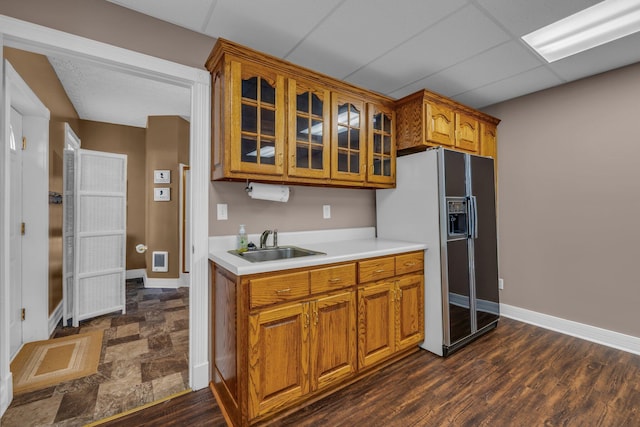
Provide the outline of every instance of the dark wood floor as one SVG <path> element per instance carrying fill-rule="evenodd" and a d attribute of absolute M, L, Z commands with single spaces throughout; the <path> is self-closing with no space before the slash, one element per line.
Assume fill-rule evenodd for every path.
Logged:
<path fill-rule="evenodd" d="M 613 349 L 508 319 L 501 319 L 497 329 L 448 357 L 442 359 L 423 350 L 273 424 L 282 426 L 483 426 L 640 426 L 640 356 Z M 106 426 L 225 426 L 224 420 L 209 390 L 204 389 L 111 422 Z"/>

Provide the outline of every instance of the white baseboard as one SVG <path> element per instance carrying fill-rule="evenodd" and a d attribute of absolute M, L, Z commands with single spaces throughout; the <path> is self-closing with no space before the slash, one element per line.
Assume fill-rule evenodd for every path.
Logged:
<path fill-rule="evenodd" d="M 558 332 L 631 353 L 640 355 L 640 338 L 564 319 L 505 304 L 500 304 L 500 312 L 502 316 L 527 323 Z"/>
<path fill-rule="evenodd" d="M 180 279 L 178 278 L 167 279 L 151 278 L 145 276 L 144 281 L 144 288 L 159 288 L 176 289 L 181 287 Z"/>
<path fill-rule="evenodd" d="M 52 314 L 49 318 L 48 323 L 48 330 L 49 338 L 51 335 L 54 331 L 57 325 L 63 317 L 63 302 L 61 301 L 56 308 Z"/>
<path fill-rule="evenodd" d="M 210 379 L 209 362 L 198 364 L 193 366 L 193 374 L 191 388 L 195 391 L 208 387 Z"/>
<path fill-rule="evenodd" d="M 7 377 L 0 380 L 0 418 L 5 412 L 11 403 L 13 396 L 12 373 L 9 371 Z"/>
<path fill-rule="evenodd" d="M 125 275 L 126 280 L 133 279 L 142 278 L 144 279 L 146 275 L 146 270 L 144 269 L 133 269 L 131 270 L 126 270 L 126 277 Z"/>

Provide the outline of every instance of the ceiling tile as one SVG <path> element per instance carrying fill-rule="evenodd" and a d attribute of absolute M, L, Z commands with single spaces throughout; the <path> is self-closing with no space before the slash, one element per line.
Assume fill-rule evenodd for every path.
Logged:
<path fill-rule="evenodd" d="M 603 0 L 534 0 L 477 0 L 478 4 L 497 19 L 509 32 L 515 36 L 519 37 L 544 26 L 598 3 Z"/>
<path fill-rule="evenodd" d="M 386 54 L 352 75 L 347 80 L 353 83 L 385 93 L 396 91 L 416 81 L 424 78 L 480 52 L 491 48 L 508 40 L 509 36 L 482 13 L 473 6 L 467 6 Z"/>
<path fill-rule="evenodd" d="M 469 106 L 476 108 L 481 108 L 506 100 L 565 83 L 552 72 L 544 66 L 539 67 L 495 82 L 487 85 L 461 94 L 454 97 L 455 100 Z"/>
<path fill-rule="evenodd" d="M 556 62 L 550 64 L 550 67 L 561 76 L 570 81 L 593 75 L 640 61 L 640 33 L 637 33 L 580 53 Z"/>
<path fill-rule="evenodd" d="M 327 74 L 342 78 L 400 44 L 464 5 L 465 0 L 451 0 L 444 2 L 437 0 L 404 0 L 398 3 L 386 0 L 348 0 L 339 7 L 297 46 L 287 59 Z"/>
<path fill-rule="evenodd" d="M 540 66 L 545 64 L 536 57 L 518 41 L 512 41 L 491 49 L 433 75 L 412 84 L 405 88 L 412 92 L 425 87 L 449 97 L 486 85 Z"/>
<path fill-rule="evenodd" d="M 258 1 L 218 0 L 209 24 L 205 30 L 206 34 L 215 37 L 222 37 L 278 57 L 283 57 L 289 52 L 321 21 L 343 0 L 280 0 Z"/>
<path fill-rule="evenodd" d="M 171 23 L 199 32 L 203 32 L 208 17 L 217 0 L 182 0 L 178 2 L 171 0 L 107 0 L 113 3 L 125 7 L 156 18 Z"/>
<path fill-rule="evenodd" d="M 191 96 L 190 89 L 108 69 L 88 62 L 49 57 L 49 61 L 52 65 L 68 96 L 81 119 L 139 127 L 146 127 L 148 116 L 161 115 L 174 115 L 189 118 L 191 110 Z"/>

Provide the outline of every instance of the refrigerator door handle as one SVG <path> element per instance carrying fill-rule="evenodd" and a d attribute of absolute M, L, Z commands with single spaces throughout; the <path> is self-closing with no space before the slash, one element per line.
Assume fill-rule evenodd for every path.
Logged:
<path fill-rule="evenodd" d="M 472 226 L 473 226 L 470 232 L 472 238 L 477 239 L 478 237 L 478 220 L 477 205 L 477 201 L 476 196 L 471 196 L 470 199 L 470 206 L 472 221 Z"/>

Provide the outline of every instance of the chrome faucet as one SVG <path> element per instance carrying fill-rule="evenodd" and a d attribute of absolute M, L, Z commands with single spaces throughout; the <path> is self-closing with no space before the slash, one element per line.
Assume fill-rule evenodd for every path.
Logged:
<path fill-rule="evenodd" d="M 270 247 L 276 247 L 278 246 L 277 239 L 278 231 L 276 230 L 270 230 L 266 229 L 268 230 L 263 231 L 260 238 L 260 244 L 259 248 L 262 249 L 268 248 L 267 241 L 268 237 L 272 232 L 273 234 L 273 245 Z"/>

